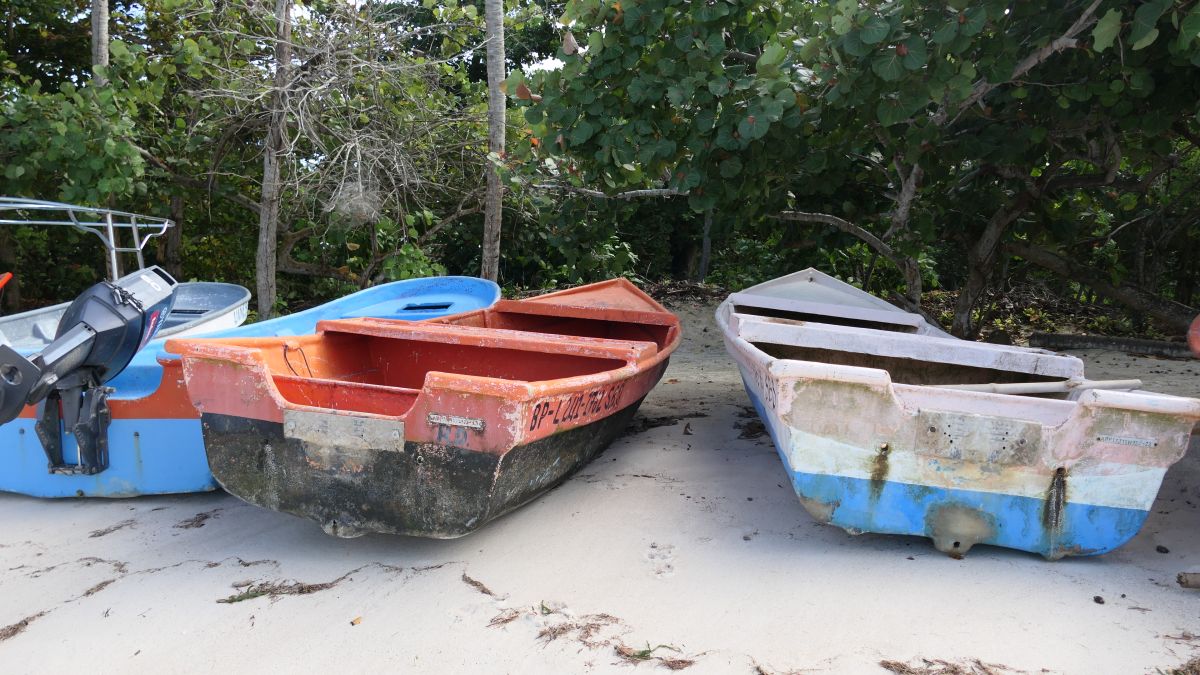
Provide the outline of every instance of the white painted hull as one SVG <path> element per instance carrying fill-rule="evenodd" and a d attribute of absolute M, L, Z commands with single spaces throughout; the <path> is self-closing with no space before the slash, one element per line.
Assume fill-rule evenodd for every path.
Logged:
<path fill-rule="evenodd" d="M 939 549 L 959 556 L 978 542 L 1037 552 L 1049 558 L 1102 553 L 1114 549 L 1136 534 L 1151 507 L 1167 468 L 1182 457 L 1200 412 L 1200 400 L 1136 391 L 1079 391 L 1064 400 L 958 390 L 895 382 L 886 369 L 770 356 L 771 345 L 818 344 L 839 329 L 809 322 L 778 324 L 762 317 L 737 314 L 731 297 L 716 313 L 728 350 L 739 366 L 749 395 L 763 417 L 804 506 L 816 518 L 855 532 L 879 532 L 930 536 Z M 996 359 L 1017 359 L 1026 374 L 1056 368 L 1065 378 L 1072 369 L 1070 357 L 1029 358 L 1042 352 L 1003 347 L 982 355 L 976 343 L 961 342 L 962 353 L 941 353 L 944 359 L 995 364 Z M 842 328 L 847 343 L 873 337 L 886 346 L 865 345 L 873 351 L 902 350 L 906 343 L 889 332 Z"/>

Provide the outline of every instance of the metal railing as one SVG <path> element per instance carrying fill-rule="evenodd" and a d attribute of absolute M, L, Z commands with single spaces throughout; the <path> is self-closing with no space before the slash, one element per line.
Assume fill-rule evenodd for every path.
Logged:
<path fill-rule="evenodd" d="M 79 206 L 57 202 L 20 198 L 0 197 L 0 225 L 35 225 L 66 226 L 95 235 L 102 241 L 108 252 L 109 271 L 113 282 L 121 276 L 121 254 L 135 254 L 139 269 L 146 267 L 142 250 L 151 239 L 160 236 L 176 223 L 169 219 L 94 207 Z M 131 245 L 122 245 L 120 241 L 122 233 Z"/>

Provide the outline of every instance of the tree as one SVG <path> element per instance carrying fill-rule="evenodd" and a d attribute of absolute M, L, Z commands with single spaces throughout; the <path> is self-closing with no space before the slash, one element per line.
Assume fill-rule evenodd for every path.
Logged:
<path fill-rule="evenodd" d="M 280 198 L 282 190 L 280 164 L 284 159 L 288 120 L 287 101 L 289 94 L 291 62 L 291 0 L 275 0 L 276 35 L 275 39 L 274 87 L 270 94 L 270 118 L 263 154 L 263 174 L 259 213 L 259 230 L 256 260 L 256 289 L 259 315 L 265 319 L 273 316 L 276 297 L 276 275 Z"/>
<path fill-rule="evenodd" d="M 498 279 L 504 186 L 501 180 L 499 167 L 494 165 L 505 153 L 506 98 L 501 86 L 505 79 L 504 16 L 504 0 L 485 0 L 488 101 L 488 145 L 490 165 L 487 171 L 487 183 L 481 277 L 494 281 Z"/>
<path fill-rule="evenodd" d="M 903 273 L 909 305 L 916 305 L 923 287 L 918 257 L 940 242 L 951 242 L 966 257 L 966 270 L 943 275 L 961 288 L 953 326 L 958 335 L 974 335 L 981 322 L 979 307 L 1008 256 L 1004 242 L 1045 234 L 1045 212 L 1080 192 L 1145 193 L 1181 159 L 1171 142 L 1194 132 L 1198 81 L 1196 28 L 1200 18 L 1195 1 L 1154 0 L 1133 8 L 1119 2 L 913 2 L 866 6 L 852 0 L 831 3 L 683 3 L 673 0 L 616 3 L 582 0 L 567 5 L 572 33 L 586 35 L 587 50 L 562 49 L 563 68 L 535 78 L 525 114 L 541 144 L 538 159 L 551 155 L 560 180 L 614 191 L 660 186 L 686 192 L 693 210 L 731 211 L 752 222 L 769 215 L 830 225 L 861 240 Z"/>

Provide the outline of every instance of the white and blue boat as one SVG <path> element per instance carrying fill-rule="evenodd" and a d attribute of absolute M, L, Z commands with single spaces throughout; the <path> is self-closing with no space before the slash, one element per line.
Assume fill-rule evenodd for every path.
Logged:
<path fill-rule="evenodd" d="M 732 294 L 718 309 L 716 318 L 751 400 L 769 432 L 804 508 L 815 518 L 855 534 L 866 532 L 926 536 L 942 551 L 958 557 L 979 543 L 1036 552 L 1049 559 L 1106 553 L 1130 540 L 1144 523 L 1168 468 L 1182 457 L 1200 413 L 1200 400 L 1142 391 L 1140 380 L 1087 381 L 1079 358 L 1033 349 L 957 340 L 924 320 L 811 268 Z"/>

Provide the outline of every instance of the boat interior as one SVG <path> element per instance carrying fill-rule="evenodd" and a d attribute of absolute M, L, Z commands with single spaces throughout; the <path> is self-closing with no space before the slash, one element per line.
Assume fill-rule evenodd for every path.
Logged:
<path fill-rule="evenodd" d="M 155 337 L 167 337 L 184 329 L 190 324 L 231 309 L 249 300 L 249 292 L 241 286 L 216 282 L 189 282 L 179 284 L 176 288 L 173 306 Z M 42 349 L 55 339 L 59 322 L 71 303 L 61 303 L 53 306 L 0 318 L 0 343 L 26 353 L 32 353 Z"/>
<path fill-rule="evenodd" d="M 735 306 L 731 315 L 739 320 L 739 334 L 758 349 L 773 358 L 886 370 L 895 384 L 942 387 L 1058 399 L 1073 398 L 1077 387 L 1074 383 L 1083 379 L 1082 363 L 1076 358 L 1039 350 L 915 334 L 902 325 L 883 325 L 854 318 L 799 314 L 771 308 Z"/>
<path fill-rule="evenodd" d="M 889 322 L 850 317 L 842 317 L 784 309 L 734 304 L 732 312 L 738 314 L 785 320 L 797 323 L 814 322 L 851 327 L 855 327 L 912 334 L 917 332 L 917 327 L 910 322 Z M 902 316 L 907 313 L 896 312 Z"/>
<path fill-rule="evenodd" d="M 464 314 L 437 319 L 431 322 L 464 326 L 472 326 L 546 334 L 619 340 L 653 342 L 660 351 L 678 334 L 678 323 L 674 316 L 665 313 L 621 310 L 608 311 L 562 305 L 544 304 L 500 299 L 493 307 Z"/>
<path fill-rule="evenodd" d="M 430 372 L 521 382 L 535 382 L 590 375 L 626 367 L 630 361 L 650 358 L 674 340 L 679 330 L 675 318 L 669 314 L 608 318 L 595 310 L 544 305 L 524 312 L 531 303 L 509 302 L 496 309 L 482 310 L 425 323 L 405 324 L 379 319 L 362 319 L 322 322 L 317 335 L 294 339 L 262 339 L 245 341 L 262 353 L 280 395 L 290 402 L 307 406 L 394 416 L 404 415 L 414 403 Z"/>

